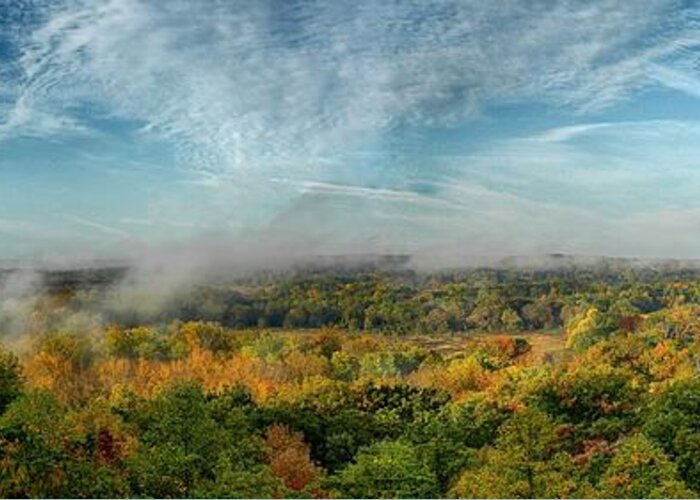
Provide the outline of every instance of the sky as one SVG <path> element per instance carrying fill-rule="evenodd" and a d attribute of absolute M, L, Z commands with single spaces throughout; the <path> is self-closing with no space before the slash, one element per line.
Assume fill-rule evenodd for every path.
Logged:
<path fill-rule="evenodd" d="M 460 256 L 568 254 L 684 258 L 700 257 L 700 1 L 696 0 L 472 0 L 451 1 L 325 0 L 0 0 L 0 258 L 116 257 L 179 245 L 256 242 L 282 253 L 293 249 L 311 254 L 398 252 L 448 259 Z"/>

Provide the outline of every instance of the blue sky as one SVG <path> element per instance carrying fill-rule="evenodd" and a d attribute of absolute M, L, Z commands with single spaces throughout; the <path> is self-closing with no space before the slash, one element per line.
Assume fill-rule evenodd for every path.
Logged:
<path fill-rule="evenodd" d="M 563 253 L 655 257 L 700 257 L 700 2 L 675 0 L 505 1 L 310 1 L 0 0 L 0 257 L 118 256 L 186 241 L 253 239 L 284 250 L 288 244 L 312 253 L 399 251 L 448 258 L 452 256 Z"/>

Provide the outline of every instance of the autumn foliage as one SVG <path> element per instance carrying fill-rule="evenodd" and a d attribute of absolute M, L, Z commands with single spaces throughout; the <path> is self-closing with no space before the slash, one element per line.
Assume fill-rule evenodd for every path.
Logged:
<path fill-rule="evenodd" d="M 296 301 L 294 322 L 330 314 L 326 298 L 332 292 L 348 311 L 359 305 L 345 295 L 351 291 L 376 297 L 371 309 L 346 318 L 347 328 L 284 328 L 231 326 L 212 319 L 87 323 L 71 329 L 53 316 L 71 307 L 70 297 L 40 302 L 21 350 L 0 350 L 0 494 L 4 497 L 434 497 L 694 497 L 700 492 L 700 382 L 700 290 L 691 283 L 596 285 L 581 291 L 558 282 L 545 287 L 531 282 L 532 293 L 523 295 L 522 280 L 511 285 L 522 294 L 486 284 L 475 293 L 470 315 L 459 312 L 469 299 L 465 284 L 433 282 L 419 293 L 387 283 L 383 287 L 360 280 L 340 287 L 309 283 L 286 288 Z M 428 336 L 405 328 L 389 329 L 413 316 L 417 330 L 437 327 L 447 333 Z M 520 332 L 523 322 L 540 325 L 538 332 Z M 424 318 L 414 300 L 430 309 Z M 563 329 L 551 329 L 560 320 Z"/>

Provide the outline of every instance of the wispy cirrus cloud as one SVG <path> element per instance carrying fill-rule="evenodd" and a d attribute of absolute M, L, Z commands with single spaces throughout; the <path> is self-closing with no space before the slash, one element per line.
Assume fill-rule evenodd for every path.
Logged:
<path fill-rule="evenodd" d="M 524 137 L 510 138 L 493 143 L 476 154 L 446 160 L 455 167 L 449 171 L 451 176 L 455 180 L 461 176 L 533 199 L 544 199 L 574 206 L 589 206 L 601 212 L 609 212 L 612 207 L 628 211 L 636 210 L 640 204 L 649 207 L 661 207 L 671 203 L 690 205 L 694 202 L 694 190 L 700 186 L 700 122 L 691 120 L 648 120 L 629 122 L 607 122 L 558 127 Z"/>
<path fill-rule="evenodd" d="M 403 202 L 415 205 L 437 206 L 449 208 L 451 204 L 450 202 L 431 196 L 422 195 L 413 191 L 379 188 L 335 183 L 312 181 L 295 181 L 287 179 L 273 178 L 271 182 L 290 186 L 296 189 L 301 193 L 306 194 L 312 194 L 335 195 L 387 201 L 394 202 Z"/>
<path fill-rule="evenodd" d="M 540 141 L 546 143 L 558 143 L 567 141 L 581 135 L 603 128 L 614 126 L 615 124 L 603 122 L 599 122 L 597 123 L 587 123 L 575 125 L 559 127 L 548 129 L 533 138 L 529 138 L 528 140 Z"/>
<path fill-rule="evenodd" d="M 311 169 L 333 158 L 339 149 L 350 148 L 372 137 L 406 125 L 426 126 L 459 123 L 490 104 L 535 100 L 580 111 L 600 109 L 628 97 L 631 92 L 655 83 L 647 74 L 651 65 L 669 58 L 692 59 L 686 48 L 699 44 L 693 23 L 698 11 L 671 0 L 568 2 L 448 2 L 390 3 L 368 0 L 348 4 L 335 2 L 214 2 L 118 0 L 39 0 L 19 3 L 19 9 L 36 10 L 37 23 L 13 37 L 17 94 L 4 134 L 26 130 L 54 134 L 90 126 L 80 107 L 112 117 L 142 121 L 144 131 L 170 139 L 181 152 L 181 160 L 188 168 L 240 173 L 258 170 Z"/>
<path fill-rule="evenodd" d="M 95 229 L 104 234 L 121 239 L 131 238 L 130 233 L 119 228 L 108 225 L 101 222 L 70 214 L 61 214 L 64 219 L 73 223 L 93 229 Z"/>
<path fill-rule="evenodd" d="M 675 69 L 659 65 L 652 65 L 649 70 L 650 77 L 667 87 L 682 91 L 696 97 L 700 97 L 700 74 L 697 72 L 693 73 Z"/>

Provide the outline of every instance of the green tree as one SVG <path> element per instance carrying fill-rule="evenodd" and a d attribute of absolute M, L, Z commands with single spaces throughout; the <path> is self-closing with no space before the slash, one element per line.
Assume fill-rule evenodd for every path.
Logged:
<path fill-rule="evenodd" d="M 354 463 L 342 470 L 334 479 L 333 484 L 343 496 L 355 498 L 433 498 L 439 496 L 438 483 L 437 479 L 431 470 L 419 457 L 414 446 L 407 442 L 399 440 L 397 441 L 382 441 L 360 450 Z"/>
<path fill-rule="evenodd" d="M 522 327 L 522 321 L 517 312 L 510 308 L 506 307 L 501 314 L 500 321 L 504 328 L 509 331 L 519 331 Z"/>
<path fill-rule="evenodd" d="M 4 411 L 7 406 L 21 394 L 23 385 L 23 381 L 20 369 L 19 360 L 15 354 L 1 346 L 0 347 L 0 414 Z"/>
<path fill-rule="evenodd" d="M 476 300 L 475 306 L 467 318 L 469 324 L 476 329 L 487 331 L 495 331 L 503 328 L 502 316 L 507 306 L 499 291 L 488 287 L 480 288 Z M 506 319 L 511 320 L 513 318 L 506 314 Z"/>
<path fill-rule="evenodd" d="M 623 440 L 601 480 L 598 486 L 598 494 L 603 498 L 691 498 L 696 496 L 680 479 L 674 465 L 663 452 L 660 448 L 654 445 L 644 436 L 640 434 Z"/>
<path fill-rule="evenodd" d="M 536 410 L 527 409 L 519 412 L 510 420 L 501 427 L 495 446 L 484 450 L 483 465 L 475 469 L 467 470 L 461 475 L 452 492 L 459 497 L 484 498 L 547 498 L 569 496 L 575 494 L 577 488 L 574 465 L 568 455 L 561 451 L 556 423 L 547 415 Z"/>
<path fill-rule="evenodd" d="M 213 481 L 197 485 L 194 489 L 192 496 L 198 498 L 280 498 L 285 489 L 281 480 L 273 475 L 268 466 L 264 465 L 258 465 L 248 468 L 242 468 L 238 462 L 225 456 L 219 459 L 214 468 L 214 476 Z"/>
<path fill-rule="evenodd" d="M 415 445 L 420 454 L 436 475 L 443 490 L 447 490 L 450 481 L 465 469 L 476 464 L 477 450 L 485 445 L 494 441 L 499 427 L 507 417 L 507 412 L 492 402 L 473 398 L 465 403 L 447 405 L 439 412 L 421 412 L 409 425 L 405 434 Z"/>
<path fill-rule="evenodd" d="M 555 311 L 550 299 L 546 296 L 542 296 L 534 301 L 523 306 L 521 315 L 527 327 L 531 329 L 550 329 L 558 326 Z"/>
<path fill-rule="evenodd" d="M 598 308 L 592 307 L 581 314 L 575 316 L 567 325 L 567 346 L 578 351 L 583 351 L 598 341 L 605 338 L 605 332 L 603 328 L 603 318 L 601 313 Z"/>
<path fill-rule="evenodd" d="M 645 434 L 661 447 L 674 461 L 682 477 L 690 487 L 696 491 L 700 491 L 700 380 L 694 379 L 676 383 L 652 402 L 646 414 L 643 429 Z"/>
<path fill-rule="evenodd" d="M 634 384 L 633 374 L 629 369 L 613 367 L 607 364 L 592 365 L 582 365 L 556 369 L 540 380 L 537 388 L 534 392 L 532 401 L 540 409 L 557 418 L 576 425 L 579 435 L 594 438 L 603 437 L 613 442 L 623 433 L 630 429 L 637 421 L 637 411 L 644 395 L 642 389 Z"/>
<path fill-rule="evenodd" d="M 75 424 L 71 414 L 50 395 L 42 392 L 27 392 L 10 404 L 0 420 L 0 496 L 5 497 L 53 498 L 58 497 L 114 497 L 129 496 L 129 491 L 120 468 L 121 462 L 108 448 L 109 432 L 105 429 L 96 430 Z"/>
<path fill-rule="evenodd" d="M 221 401 L 210 402 L 199 386 L 191 383 L 172 387 L 161 396 L 132 411 L 131 417 L 140 429 L 140 446 L 135 456 L 130 459 L 130 474 L 134 490 L 141 495 L 160 497 L 174 497 L 191 496 L 197 491 L 208 491 L 217 480 L 225 476 L 227 481 L 227 495 L 233 495 L 234 480 L 241 481 L 241 488 L 248 481 L 264 480 L 264 472 L 260 467 L 262 456 L 257 440 L 250 435 L 245 414 L 237 410 L 241 403 L 245 404 L 245 395 L 235 390 L 224 395 Z M 229 473 L 224 470 L 227 463 L 236 464 L 237 468 Z"/>

